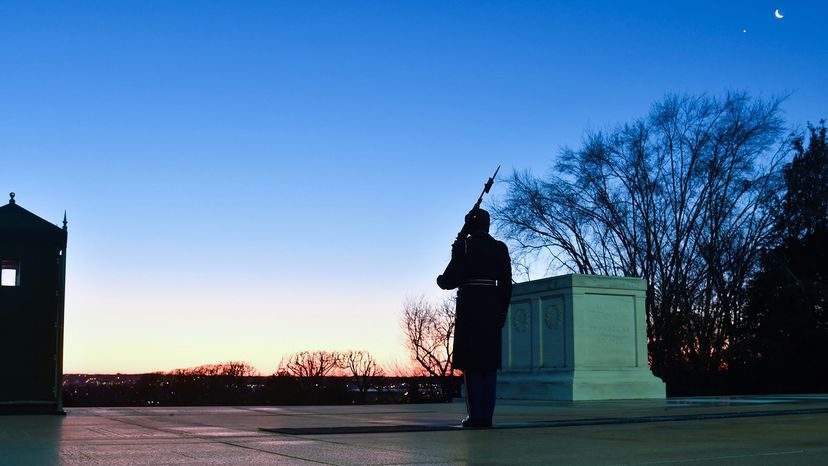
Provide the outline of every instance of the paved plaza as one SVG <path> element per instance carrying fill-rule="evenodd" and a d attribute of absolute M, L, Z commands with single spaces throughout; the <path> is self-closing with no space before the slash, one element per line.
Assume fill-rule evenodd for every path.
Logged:
<path fill-rule="evenodd" d="M 687 398 L 652 401 L 609 401 L 553 402 L 499 401 L 493 430 L 463 430 L 453 427 L 465 412 L 462 402 L 442 404 L 352 406 L 124 408 L 68 408 L 66 416 L 0 416 L 0 465 L 140 465 L 391 464 L 560 464 L 565 465 L 668 464 L 758 464 L 763 465 L 828 464 L 828 395 L 719 398 Z"/>

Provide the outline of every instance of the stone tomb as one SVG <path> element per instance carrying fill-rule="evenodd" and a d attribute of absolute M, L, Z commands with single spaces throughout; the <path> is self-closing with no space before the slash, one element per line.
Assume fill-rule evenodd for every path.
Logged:
<path fill-rule="evenodd" d="M 643 279 L 571 274 L 515 284 L 503 336 L 502 371 L 498 374 L 497 397 L 507 399 L 570 400 L 644 399 L 665 398 L 665 384 L 651 373 L 648 363 L 645 316 L 646 283 Z"/>

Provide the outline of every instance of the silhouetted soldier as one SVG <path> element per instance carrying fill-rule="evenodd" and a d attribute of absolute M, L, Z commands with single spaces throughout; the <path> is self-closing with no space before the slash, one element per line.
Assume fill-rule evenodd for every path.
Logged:
<path fill-rule="evenodd" d="M 464 231 L 470 233 L 467 238 L 459 237 L 452 246 L 452 257 L 443 274 L 436 279 L 442 289 L 457 289 L 456 322 L 453 357 L 453 367 L 463 371 L 465 384 L 468 416 L 461 423 L 463 427 L 491 427 L 495 403 L 496 374 L 501 365 L 501 330 L 504 324 L 512 290 L 511 277 L 511 262 L 507 246 L 489 235 L 490 216 L 484 209 L 474 209 L 466 215 Z"/>

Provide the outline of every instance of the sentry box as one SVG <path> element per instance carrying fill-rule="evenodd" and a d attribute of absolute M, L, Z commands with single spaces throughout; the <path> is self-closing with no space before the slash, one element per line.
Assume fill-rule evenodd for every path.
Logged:
<path fill-rule="evenodd" d="M 0 208 L 0 360 L 0 413 L 29 414 L 63 414 L 62 386 L 63 376 L 63 348 L 64 304 L 67 228 L 64 213 L 63 229 L 43 219 L 16 204 L 13 192 L 8 203 Z"/>

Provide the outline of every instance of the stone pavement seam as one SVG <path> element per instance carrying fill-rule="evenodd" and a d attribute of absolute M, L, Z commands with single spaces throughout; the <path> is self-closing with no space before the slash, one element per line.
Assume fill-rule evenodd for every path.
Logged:
<path fill-rule="evenodd" d="M 328 465 L 333 466 L 337 466 L 333 463 L 329 463 L 311 459 L 286 454 L 282 453 L 278 453 L 263 449 L 257 448 L 251 446 L 241 445 L 232 442 L 224 441 L 216 441 L 212 443 L 223 444 L 230 446 L 241 448 L 255 451 L 265 453 L 272 455 L 277 456 L 300 460 L 313 463 Z"/>

